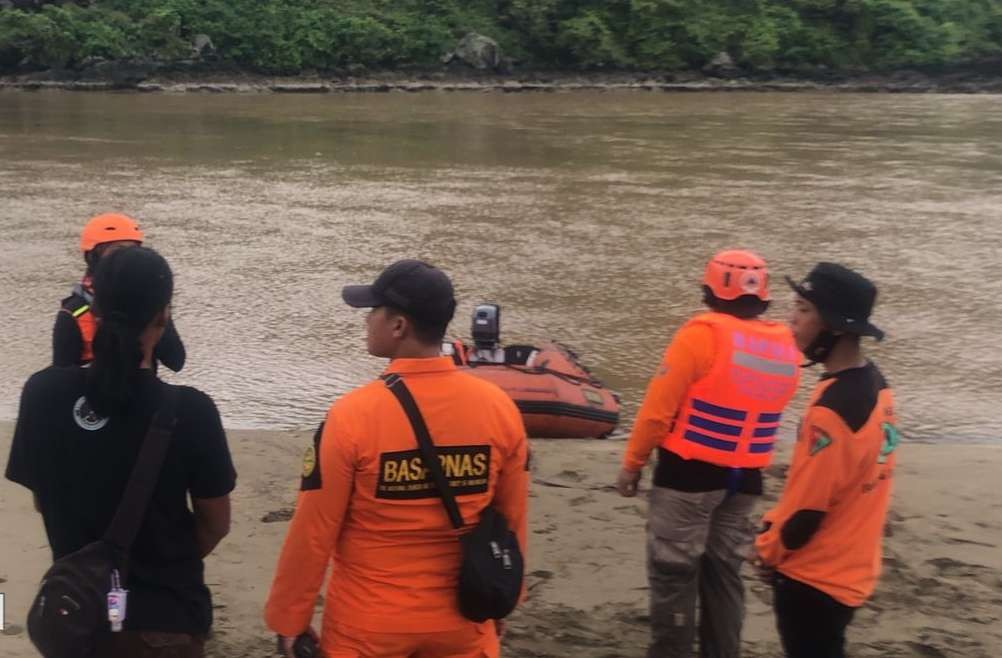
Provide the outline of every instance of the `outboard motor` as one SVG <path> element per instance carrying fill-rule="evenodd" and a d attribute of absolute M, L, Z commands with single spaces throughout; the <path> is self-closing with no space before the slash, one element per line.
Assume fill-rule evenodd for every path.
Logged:
<path fill-rule="evenodd" d="M 476 350 L 481 351 L 494 351 L 500 347 L 500 306 L 496 304 L 481 304 L 474 307 L 471 332 Z"/>

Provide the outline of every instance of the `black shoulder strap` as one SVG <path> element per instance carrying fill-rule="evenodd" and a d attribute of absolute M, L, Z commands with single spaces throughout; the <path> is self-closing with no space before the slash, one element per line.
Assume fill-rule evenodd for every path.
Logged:
<path fill-rule="evenodd" d="M 76 283 L 71 290 L 71 295 L 63 300 L 63 307 L 75 316 L 89 309 L 94 304 L 94 297 L 92 293 L 80 283 Z"/>
<path fill-rule="evenodd" d="M 61 306 L 61 310 L 66 312 L 75 318 L 91 310 L 91 305 L 86 299 L 78 295 L 74 294 L 62 300 Z"/>
<path fill-rule="evenodd" d="M 442 470 L 438 456 L 422 415 L 410 391 L 401 377 L 393 372 L 382 377 L 383 381 L 401 405 L 411 424 L 421 451 L 423 465 L 427 468 L 432 476 L 450 520 L 454 528 L 460 529 L 465 525 L 454 496 Z"/>
<path fill-rule="evenodd" d="M 175 386 L 165 385 L 161 405 L 155 414 L 145 437 L 122 498 L 111 523 L 104 536 L 104 540 L 124 550 L 129 550 L 140 528 L 158 479 L 176 421 L 176 404 L 177 392 Z"/>

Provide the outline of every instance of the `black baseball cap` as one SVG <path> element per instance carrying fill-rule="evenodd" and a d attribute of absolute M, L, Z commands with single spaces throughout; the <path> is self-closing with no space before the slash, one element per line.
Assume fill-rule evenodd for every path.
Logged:
<path fill-rule="evenodd" d="M 348 305 L 358 308 L 372 308 L 382 306 L 389 306 L 404 312 L 419 321 L 435 325 L 446 325 L 453 317 L 456 304 L 453 287 L 449 277 L 441 270 L 423 261 L 411 259 L 404 259 L 396 262 L 387 267 L 371 285 L 351 285 L 343 287 L 342 298 Z"/>
<path fill-rule="evenodd" d="M 860 274 L 842 265 L 828 262 L 821 262 L 816 265 L 802 282 L 797 283 L 789 277 L 785 277 L 788 283 L 795 292 L 815 305 L 828 328 L 832 330 L 883 339 L 885 333 L 869 321 L 877 296 L 877 288 L 872 282 Z"/>

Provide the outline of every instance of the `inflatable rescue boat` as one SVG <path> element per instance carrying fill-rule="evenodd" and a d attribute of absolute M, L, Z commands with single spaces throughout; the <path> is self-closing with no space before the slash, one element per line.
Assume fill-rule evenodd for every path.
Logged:
<path fill-rule="evenodd" d="M 536 345 L 518 345 L 500 346 L 500 309 L 497 305 L 485 304 L 475 307 L 473 319 L 473 347 L 459 341 L 443 344 L 443 354 L 452 356 L 458 366 L 475 376 L 496 383 L 512 398 L 522 415 L 528 436 L 535 438 L 603 438 L 612 432 L 618 424 L 620 408 L 618 396 L 607 388 L 580 363 L 575 353 L 565 346 L 554 342 L 547 342 Z"/>

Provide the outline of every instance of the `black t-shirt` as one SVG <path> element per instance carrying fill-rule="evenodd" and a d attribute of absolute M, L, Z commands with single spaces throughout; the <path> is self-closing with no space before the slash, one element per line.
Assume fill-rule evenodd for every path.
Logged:
<path fill-rule="evenodd" d="M 657 464 L 654 471 L 653 480 L 654 485 L 686 492 L 704 492 L 726 490 L 757 496 L 763 494 L 763 484 L 762 469 L 754 468 L 728 468 L 694 459 L 687 460 L 672 452 L 659 447 Z"/>
<path fill-rule="evenodd" d="M 167 385 L 145 370 L 137 381 L 136 400 L 128 412 L 108 418 L 95 416 L 84 400 L 86 368 L 49 368 L 31 376 L 24 388 L 5 477 L 30 488 L 38 499 L 54 560 L 101 538 L 109 525 L 122 496 L 140 447 Z M 203 577 L 203 565 L 196 542 L 194 517 L 188 506 L 188 498 L 213 498 L 226 495 L 235 487 L 235 472 L 218 412 L 211 398 L 194 388 L 178 387 L 175 429 L 146 516 L 131 551 L 127 588 L 130 592 L 125 628 L 135 630 L 198 634 L 207 633 L 212 623 L 211 598 Z"/>

